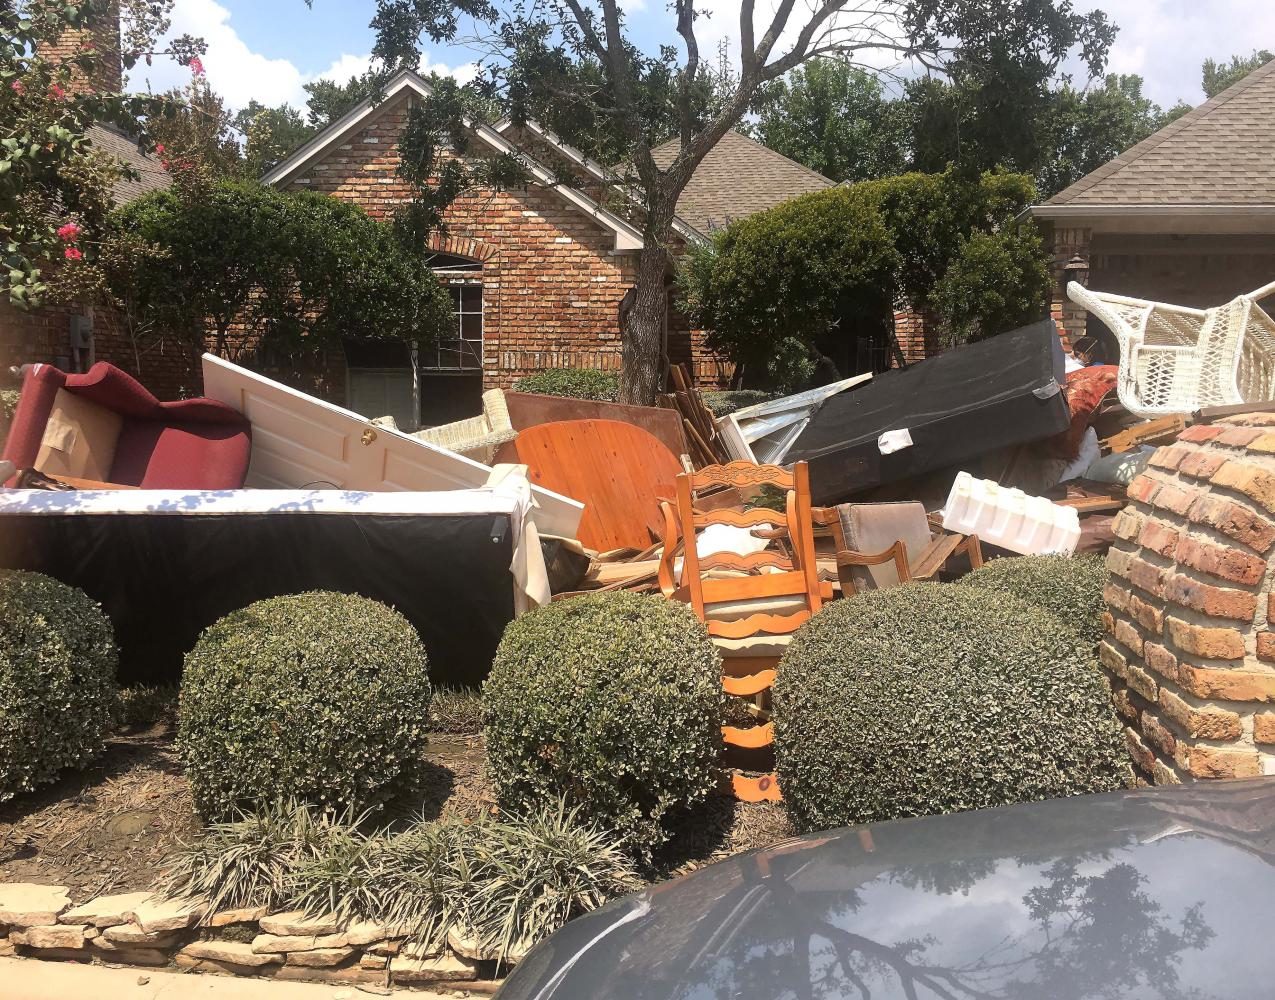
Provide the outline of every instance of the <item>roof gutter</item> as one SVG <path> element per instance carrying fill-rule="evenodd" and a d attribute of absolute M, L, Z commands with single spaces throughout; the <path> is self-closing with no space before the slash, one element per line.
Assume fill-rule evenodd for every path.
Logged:
<path fill-rule="evenodd" d="M 1219 205 L 1197 204 L 1076 204 L 1054 205 L 1047 203 L 1028 207 L 1015 218 L 1016 222 L 1029 215 L 1039 218 L 1121 217 L 1130 218 L 1174 215 L 1188 217 L 1275 216 L 1275 204 L 1227 204 Z"/>

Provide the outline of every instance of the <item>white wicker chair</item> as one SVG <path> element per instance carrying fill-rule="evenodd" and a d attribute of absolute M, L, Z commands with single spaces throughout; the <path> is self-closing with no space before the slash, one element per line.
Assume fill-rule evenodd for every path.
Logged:
<path fill-rule="evenodd" d="M 503 391 L 499 389 L 492 389 L 482 393 L 483 414 L 452 423 L 424 429 L 413 433 L 413 437 L 483 463 L 492 464 L 500 446 L 517 438 L 517 432 L 513 429 Z M 376 418 L 372 423 L 397 429 L 396 421 L 391 417 Z"/>
<path fill-rule="evenodd" d="M 1146 417 L 1191 412 L 1202 407 L 1264 401 L 1275 397 L 1275 322 L 1256 302 L 1275 292 L 1275 282 L 1218 307 L 1202 310 L 1094 291 L 1073 282 L 1067 288 L 1069 297 L 1100 319 L 1116 336 L 1120 349 L 1118 392 L 1121 403 L 1131 412 Z"/>

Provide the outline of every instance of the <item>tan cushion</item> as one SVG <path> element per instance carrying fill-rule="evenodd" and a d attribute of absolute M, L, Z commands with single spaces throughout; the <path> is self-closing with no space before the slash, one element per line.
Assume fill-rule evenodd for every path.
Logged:
<path fill-rule="evenodd" d="M 847 547 L 852 551 L 872 555 L 882 552 L 901 539 L 905 545 L 910 565 L 930 546 L 931 534 L 925 507 L 921 502 L 900 502 L 898 503 L 844 504 L 837 507 L 838 516 Z M 851 575 L 858 589 L 877 589 L 899 585 L 900 581 L 894 562 L 890 561 L 877 566 L 851 568 Z"/>
<path fill-rule="evenodd" d="M 109 481 L 123 420 L 118 414 L 60 388 L 56 394 L 34 466 L 39 471 L 51 476 L 64 476 L 105 482 Z"/>
<path fill-rule="evenodd" d="M 757 614 L 790 615 L 802 610 L 809 610 L 809 604 L 803 596 L 786 596 L 744 599 L 733 601 L 709 603 L 705 607 L 706 614 L 709 619 L 723 621 L 731 621 Z"/>

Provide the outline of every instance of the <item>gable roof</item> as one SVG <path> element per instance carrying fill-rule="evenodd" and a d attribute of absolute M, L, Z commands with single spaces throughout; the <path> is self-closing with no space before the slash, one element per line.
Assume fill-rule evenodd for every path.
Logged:
<path fill-rule="evenodd" d="M 404 69 L 386 82 L 380 101 L 366 99 L 264 175 L 261 182 L 271 185 L 284 184 L 301 174 L 315 161 L 350 138 L 390 99 L 406 92 L 428 97 L 431 92 L 429 84 L 415 72 Z M 640 231 L 626 220 L 604 208 L 586 194 L 559 182 L 550 169 L 517 149 L 496 130 L 481 122 L 467 119 L 463 123 L 477 138 L 494 151 L 515 156 L 533 178 L 614 234 L 614 248 L 618 251 L 642 249 L 643 241 Z"/>
<path fill-rule="evenodd" d="M 1243 214 L 1258 206 L 1275 207 L 1275 62 L 1274 60 L 1033 209 L 1033 214 L 1045 218 L 1084 214 L 1144 214 L 1156 207 L 1193 209 L 1206 214 Z"/>
<path fill-rule="evenodd" d="M 731 129 L 706 155 L 679 198 L 676 208 L 678 215 L 702 234 L 730 222 L 776 206 L 796 196 L 833 187 L 834 181 Z M 664 170 L 674 161 L 679 149 L 679 140 L 674 139 L 655 148 L 652 152 L 658 166 Z"/>
<path fill-rule="evenodd" d="M 138 178 L 120 178 L 115 185 L 112 193 L 116 205 L 124 205 L 153 191 L 167 189 L 171 184 L 171 176 L 163 168 L 158 159 L 139 150 L 136 141 L 112 127 L 100 124 L 91 125 L 86 133 L 94 148 L 114 157 L 137 172 Z"/>

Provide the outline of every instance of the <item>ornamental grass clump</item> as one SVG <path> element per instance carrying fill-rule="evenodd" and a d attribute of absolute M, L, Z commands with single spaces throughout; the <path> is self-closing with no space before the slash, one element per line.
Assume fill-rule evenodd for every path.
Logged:
<path fill-rule="evenodd" d="M 521 813 L 559 795 L 584 816 L 626 837 L 637 852 L 644 855 L 667 839 L 669 816 L 702 801 L 717 784 L 723 702 L 718 655 L 703 626 L 687 606 L 660 598 L 609 592 L 556 602 L 525 615 L 507 627 L 483 691 L 484 721 L 490 773 L 503 807 Z"/>
<path fill-rule="evenodd" d="M 414 781 L 425 753 L 431 693 L 425 648 L 407 619 L 384 605 L 356 595 L 316 592 L 263 600 L 225 617 L 206 630 L 186 659 L 179 708 L 179 747 L 197 808 L 208 819 L 225 819 L 241 808 L 292 798 L 342 811 L 375 810 Z"/>
<path fill-rule="evenodd" d="M 118 712 L 117 653 L 112 625 L 99 606 L 82 591 L 40 573 L 0 570 L 0 803 L 54 780 L 64 768 L 82 767 L 100 753 Z"/>
<path fill-rule="evenodd" d="M 801 831 L 980 808 L 1116 789 L 1131 778 L 1129 760 L 1104 679 L 1085 640 L 1060 627 L 1052 615 L 1011 595 L 957 584 L 912 584 L 868 593 L 829 604 L 796 634 L 782 659 L 774 691 L 777 772 L 791 818 Z"/>
<path fill-rule="evenodd" d="M 209 827 L 204 836 L 168 861 L 159 888 L 168 897 L 209 899 L 208 915 L 228 909 L 265 907 L 273 911 L 300 909 L 310 913 L 330 913 L 345 921 L 368 920 L 392 929 L 430 951 L 441 949 L 450 936 L 461 938 L 475 951 L 497 960 L 514 959 L 573 918 L 641 885 L 622 841 L 557 798 L 521 816 L 413 823 L 395 830 L 367 828 L 366 817 L 338 815 L 296 802 L 266 804 L 258 812 Z"/>
<path fill-rule="evenodd" d="M 984 588 L 1016 596 L 1049 612 L 1092 645 L 1096 645 L 1102 637 L 1101 616 L 1105 606 L 1103 593 L 1108 577 L 1104 558 L 1094 555 L 1069 556 L 1055 555 L 1035 555 L 993 560 L 961 580 L 962 585 Z"/>

